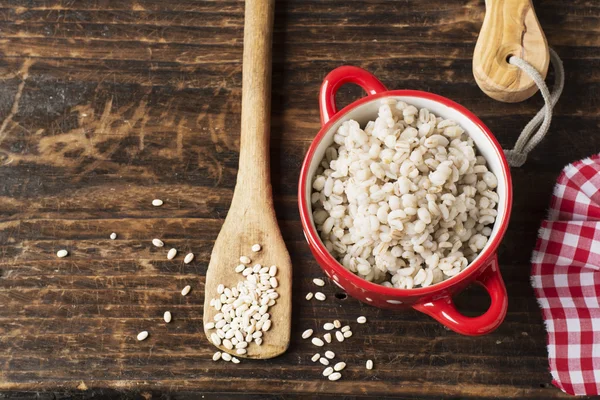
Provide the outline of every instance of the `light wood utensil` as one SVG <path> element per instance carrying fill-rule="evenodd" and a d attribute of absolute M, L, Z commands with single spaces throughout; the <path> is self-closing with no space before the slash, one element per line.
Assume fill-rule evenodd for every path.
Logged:
<path fill-rule="evenodd" d="M 245 279 L 233 269 L 240 264 L 239 257 L 245 255 L 252 259 L 251 266 L 257 263 L 267 266 L 277 265 L 279 286 L 277 290 L 280 296 L 270 310 L 272 325 L 269 331 L 264 334 L 262 346 L 248 345 L 248 354 L 235 356 L 259 359 L 272 358 L 285 352 L 289 345 L 291 324 L 292 267 L 290 258 L 278 226 L 273 204 L 270 177 L 269 148 L 272 33 L 274 6 L 275 0 L 245 0 L 245 14 L 240 158 L 237 180 L 231 206 L 213 249 L 206 277 L 204 311 L 204 323 L 212 321 L 217 311 L 209 305 L 211 299 L 217 297 L 217 286 L 222 283 L 227 287 L 235 287 L 238 281 Z M 261 244 L 262 250 L 257 253 L 251 251 L 252 244 Z M 219 346 L 221 350 L 235 354 L 235 350 L 231 351 Z M 205 330 L 207 338 L 214 332 Z"/>
<path fill-rule="evenodd" d="M 515 55 L 530 63 L 545 77 L 547 73 L 550 58 L 547 42 L 534 10 L 531 0 L 486 0 L 486 13 L 478 40 L 475 48 L 473 60 L 473 73 L 479 87 L 488 95 L 497 100 L 505 102 L 520 102 L 530 97 L 537 91 L 537 87 L 531 78 L 517 67 L 510 64 L 506 61 L 510 55 Z"/>

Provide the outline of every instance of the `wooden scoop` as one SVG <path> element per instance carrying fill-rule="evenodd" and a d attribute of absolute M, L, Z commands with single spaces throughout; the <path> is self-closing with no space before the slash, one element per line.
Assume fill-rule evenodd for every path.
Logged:
<path fill-rule="evenodd" d="M 289 345 L 291 324 L 292 267 L 290 258 L 278 226 L 273 204 L 270 177 L 269 147 L 271 71 L 271 53 L 274 0 L 246 0 L 243 63 L 243 81 L 239 170 L 231 206 L 214 246 L 206 276 L 204 314 L 204 324 L 212 320 L 217 311 L 209 304 L 211 299 L 218 297 L 217 288 L 219 284 L 234 288 L 238 282 L 246 278 L 233 270 L 240 264 L 239 257 L 245 255 L 252 259 L 250 266 L 259 263 L 265 266 L 277 265 L 278 269 L 277 278 L 279 282 L 277 303 L 269 308 L 272 324 L 270 329 L 263 334 L 263 345 L 249 344 L 246 355 L 236 355 L 235 350 L 228 350 L 221 346 L 217 347 L 239 357 L 261 359 L 272 358 L 285 352 Z M 251 250 L 252 244 L 261 244 L 262 250 L 256 253 Z M 208 339 L 216 330 L 204 330 Z"/>
<path fill-rule="evenodd" d="M 520 102 L 532 96 L 538 88 L 528 75 L 517 67 L 508 63 L 508 58 L 512 55 L 518 56 L 533 65 L 544 78 L 547 73 L 550 58 L 547 42 L 530 0 L 486 0 L 486 13 L 478 40 L 475 48 L 473 62 L 473 73 L 478 86 L 488 95 L 497 100 L 505 102 Z"/>

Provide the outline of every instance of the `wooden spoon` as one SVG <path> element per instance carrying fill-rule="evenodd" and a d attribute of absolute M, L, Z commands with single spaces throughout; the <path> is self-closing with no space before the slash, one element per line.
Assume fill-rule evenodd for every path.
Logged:
<path fill-rule="evenodd" d="M 507 62 L 508 57 L 512 55 L 518 56 L 533 65 L 544 78 L 547 73 L 550 58 L 547 42 L 530 0 L 486 0 L 486 13 L 478 40 L 475 48 L 473 60 L 473 73 L 479 87 L 488 95 L 497 100 L 505 102 L 519 102 L 531 97 L 538 89 L 532 79 L 523 71 Z"/>
<path fill-rule="evenodd" d="M 238 281 L 246 279 L 233 269 L 240 264 L 239 257 L 245 255 L 252 259 L 251 265 L 258 263 L 266 266 L 277 265 L 278 271 L 277 278 L 279 282 L 277 303 L 269 308 L 272 324 L 270 329 L 264 333 L 262 345 L 250 344 L 247 349 L 247 354 L 239 356 L 259 359 L 272 358 L 285 352 L 289 345 L 291 322 L 292 267 L 290 258 L 278 226 L 273 204 L 270 177 L 269 147 L 272 33 L 274 6 L 275 0 L 246 0 L 243 61 L 243 81 L 239 170 L 231 206 L 214 246 L 206 276 L 204 314 L 204 323 L 211 321 L 217 312 L 209 303 L 212 298 L 218 297 L 217 286 L 222 283 L 227 287 L 235 287 Z M 256 253 L 251 251 L 252 244 L 261 244 L 262 250 Z M 216 330 L 204 330 L 208 339 Z M 235 350 L 228 350 L 218 345 L 221 350 L 235 354 Z"/>

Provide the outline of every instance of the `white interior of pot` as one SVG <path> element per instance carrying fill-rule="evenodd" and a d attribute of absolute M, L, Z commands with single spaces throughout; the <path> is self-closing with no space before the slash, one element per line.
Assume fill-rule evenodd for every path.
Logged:
<path fill-rule="evenodd" d="M 484 249 L 480 251 L 480 255 L 489 247 L 499 228 L 505 219 L 509 218 L 506 208 L 507 204 L 507 184 L 500 157 L 492 142 L 477 124 L 459 111 L 434 100 L 419 97 L 407 96 L 387 96 L 398 101 L 402 101 L 420 108 L 426 108 L 436 115 L 446 119 L 451 119 L 457 122 L 473 140 L 479 153 L 487 159 L 488 167 L 496 176 L 498 180 L 497 194 L 499 195 L 499 203 L 497 207 L 498 214 L 490 237 Z M 307 184 L 305 188 L 305 195 L 311 217 L 311 223 L 316 232 L 316 228 L 312 216 L 312 205 L 310 199 L 312 191 L 312 181 L 327 148 L 332 145 L 334 134 L 342 123 L 351 119 L 356 120 L 363 129 L 368 121 L 376 119 L 381 101 L 381 97 L 352 108 L 329 128 L 319 145 L 310 164 Z M 465 270 L 480 258 L 479 255 Z"/>

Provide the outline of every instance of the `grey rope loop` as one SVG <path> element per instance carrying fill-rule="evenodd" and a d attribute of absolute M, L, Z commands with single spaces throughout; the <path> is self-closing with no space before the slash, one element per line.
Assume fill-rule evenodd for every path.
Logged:
<path fill-rule="evenodd" d="M 551 123 L 553 108 L 557 102 L 564 88 L 564 69 L 562 61 L 554 50 L 549 49 L 551 63 L 555 71 L 555 83 L 551 94 L 543 78 L 537 70 L 530 64 L 521 58 L 514 56 L 510 56 L 509 63 L 518 67 L 530 76 L 538 87 L 545 101 L 545 105 L 525 127 L 522 131 L 513 149 L 511 150 L 505 150 L 505 155 L 510 166 L 519 167 L 525 163 L 528 153 L 534 149 L 542 140 L 547 133 Z"/>

